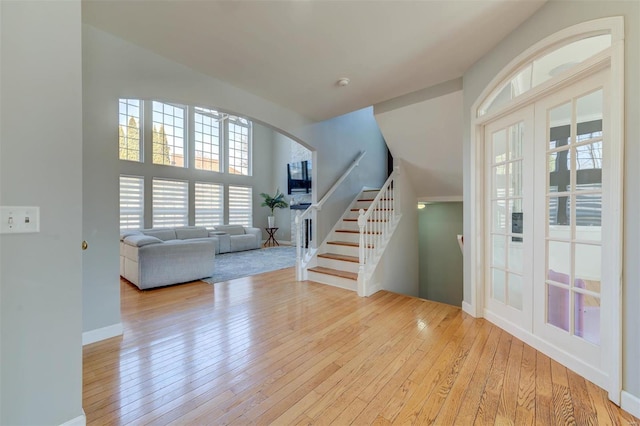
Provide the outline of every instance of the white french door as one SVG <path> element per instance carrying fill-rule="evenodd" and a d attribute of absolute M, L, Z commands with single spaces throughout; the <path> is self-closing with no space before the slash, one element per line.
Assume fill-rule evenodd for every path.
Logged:
<path fill-rule="evenodd" d="M 535 199 L 534 204 L 535 228 L 534 285 L 534 333 L 597 370 L 606 370 L 603 361 L 603 343 L 608 341 L 606 322 L 607 314 L 614 309 L 613 303 L 603 285 L 614 285 L 604 280 L 603 267 L 607 244 L 603 237 L 607 232 L 612 204 L 607 186 L 609 149 L 606 136 L 606 121 L 607 69 L 578 82 L 536 103 Z"/>
<path fill-rule="evenodd" d="M 532 256 L 532 221 L 533 201 L 532 197 L 533 175 L 533 155 L 534 109 L 530 106 L 493 122 L 485 127 L 486 159 L 487 204 L 490 210 L 485 227 L 488 231 L 485 250 L 488 255 L 488 263 L 485 272 L 485 282 L 490 283 L 485 289 L 485 298 L 488 309 L 521 328 L 530 329 L 532 321 L 532 264 L 528 261 Z"/>
<path fill-rule="evenodd" d="M 611 335 L 610 319 L 618 312 L 620 301 L 615 298 L 616 271 L 607 268 L 608 247 L 618 243 L 615 232 L 620 201 L 611 185 L 610 151 L 607 136 L 608 68 L 485 125 L 484 129 L 485 151 L 485 202 L 487 214 L 485 225 L 485 309 L 490 315 L 531 336 L 532 344 L 601 386 L 607 387 L 608 362 L 618 362 L 607 358 L 607 345 L 619 344 Z"/>

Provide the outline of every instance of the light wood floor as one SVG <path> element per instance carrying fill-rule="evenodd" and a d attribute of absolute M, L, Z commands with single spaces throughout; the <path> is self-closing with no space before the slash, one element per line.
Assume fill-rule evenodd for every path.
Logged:
<path fill-rule="evenodd" d="M 540 425 L 567 424 L 588 425 L 639 424 L 637 420 L 608 401 L 604 391 L 486 321 L 471 318 L 458 308 L 385 292 L 364 299 L 351 292 L 311 282 L 295 282 L 292 268 L 230 282 L 211 285 L 199 282 L 141 292 L 125 281 L 121 282 L 124 336 L 84 347 L 84 408 L 89 424 L 172 424 L 207 425 L 230 424 L 315 424 L 358 425 L 400 423 L 451 425 L 491 424 Z"/>

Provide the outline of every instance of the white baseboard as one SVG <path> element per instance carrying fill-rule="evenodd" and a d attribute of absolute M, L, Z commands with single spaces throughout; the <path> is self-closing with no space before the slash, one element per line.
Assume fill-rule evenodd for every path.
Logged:
<path fill-rule="evenodd" d="M 640 418 L 640 398 L 625 391 L 621 391 L 621 408 L 631 414 L 635 416 Z"/>
<path fill-rule="evenodd" d="M 463 311 L 464 312 L 470 315 L 475 318 L 479 317 L 476 314 L 475 309 L 473 309 L 472 305 L 464 301 L 462 301 L 462 305 L 461 307 Z"/>
<path fill-rule="evenodd" d="M 66 422 L 61 425 L 62 426 L 86 426 L 86 416 L 83 409 L 82 414 L 83 415 L 81 415 Z"/>
<path fill-rule="evenodd" d="M 82 338 L 82 342 L 83 346 L 110 338 L 119 336 L 123 334 L 123 327 L 122 323 L 118 323 L 109 326 L 85 332 L 83 332 Z"/>
<path fill-rule="evenodd" d="M 528 331 L 485 309 L 484 314 L 484 318 L 530 346 L 558 362 L 574 372 L 592 382 L 598 386 L 608 391 L 608 377 L 606 373 L 589 365 L 567 352 L 534 335 Z"/>
<path fill-rule="evenodd" d="M 369 286 L 368 290 L 365 295 L 367 297 L 369 297 L 378 292 L 382 290 L 382 286 L 380 282 L 376 282 Z"/>

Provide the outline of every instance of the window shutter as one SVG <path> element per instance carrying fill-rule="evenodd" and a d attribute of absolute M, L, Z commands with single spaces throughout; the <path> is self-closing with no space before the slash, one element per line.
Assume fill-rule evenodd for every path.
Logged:
<path fill-rule="evenodd" d="M 165 227 L 188 226 L 188 183 L 185 181 L 181 181 L 161 179 L 153 179 L 153 227 Z"/>
<path fill-rule="evenodd" d="M 223 224 L 223 186 L 219 184 L 196 182 L 195 185 L 195 225 L 210 228 L 214 226 Z"/>
<path fill-rule="evenodd" d="M 229 224 L 235 224 L 247 226 L 252 226 L 252 187 L 234 186 L 229 186 Z"/>
<path fill-rule="evenodd" d="M 144 227 L 143 221 L 144 217 L 144 178 L 132 176 L 120 176 L 120 230 L 131 229 L 140 229 Z"/>

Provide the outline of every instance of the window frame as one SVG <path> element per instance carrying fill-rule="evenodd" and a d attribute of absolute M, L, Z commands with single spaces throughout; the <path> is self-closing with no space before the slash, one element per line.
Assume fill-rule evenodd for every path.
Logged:
<path fill-rule="evenodd" d="M 188 154 L 190 150 L 189 147 L 191 144 L 188 122 L 192 108 L 175 103 L 156 100 L 150 100 L 151 122 L 150 121 L 152 151 L 151 164 L 156 165 L 162 165 L 189 169 L 189 161 Z M 167 140 L 167 144 L 169 152 L 169 163 L 160 162 L 156 162 L 154 150 L 156 145 L 154 139 L 156 132 L 160 132 L 161 127 L 165 130 L 165 137 L 169 136 L 166 130 L 167 125 L 164 121 L 167 114 L 164 110 L 166 106 L 182 111 L 182 151 L 182 156 L 183 162 L 182 166 L 176 165 L 176 158 L 178 154 L 172 151 L 172 147 L 176 147 L 175 140 L 173 144 Z M 162 126 L 155 131 L 154 128 L 156 123 L 154 115 L 161 112 L 154 110 L 155 103 L 162 105 L 163 123 L 157 123 Z M 181 119 L 174 114 L 169 116 L 175 119 Z M 174 123 L 172 125 L 173 131 L 177 128 Z M 172 131 L 170 138 L 176 138 Z"/>
<path fill-rule="evenodd" d="M 242 117 L 229 115 L 225 121 L 225 150 L 226 164 L 225 173 L 236 176 L 252 176 L 252 150 L 253 128 L 253 124 L 251 120 Z M 246 166 L 247 172 L 242 174 L 242 168 L 239 173 L 233 173 L 229 170 L 232 168 L 232 159 L 231 153 L 232 147 L 231 149 L 230 125 L 232 124 L 247 129 L 247 143 L 246 141 L 247 149 L 247 164 Z M 239 152 L 244 152 L 243 150 L 239 150 Z M 240 158 L 234 156 L 233 158 Z M 244 120 L 246 124 L 242 122 Z M 233 150 L 236 151 L 235 147 Z"/>
<path fill-rule="evenodd" d="M 145 158 L 144 155 L 143 130 L 144 116 L 144 100 L 129 98 L 119 98 L 118 103 L 118 128 L 120 133 L 120 129 L 124 128 L 123 130 L 127 132 L 123 135 L 125 142 L 129 139 L 128 133 L 129 127 L 129 118 L 125 124 L 120 123 L 120 119 L 122 115 L 136 119 L 133 115 L 129 114 L 129 107 L 135 107 L 128 102 L 132 101 L 137 101 L 138 114 L 137 118 L 138 122 L 137 130 L 138 130 L 138 145 L 137 149 L 138 159 L 123 158 L 120 154 L 120 134 L 118 138 L 119 151 L 118 158 L 119 160 L 136 162 L 140 163 L 144 163 Z M 127 106 L 124 115 L 121 109 L 123 104 Z M 128 152 L 130 149 L 126 146 L 124 149 Z"/>

